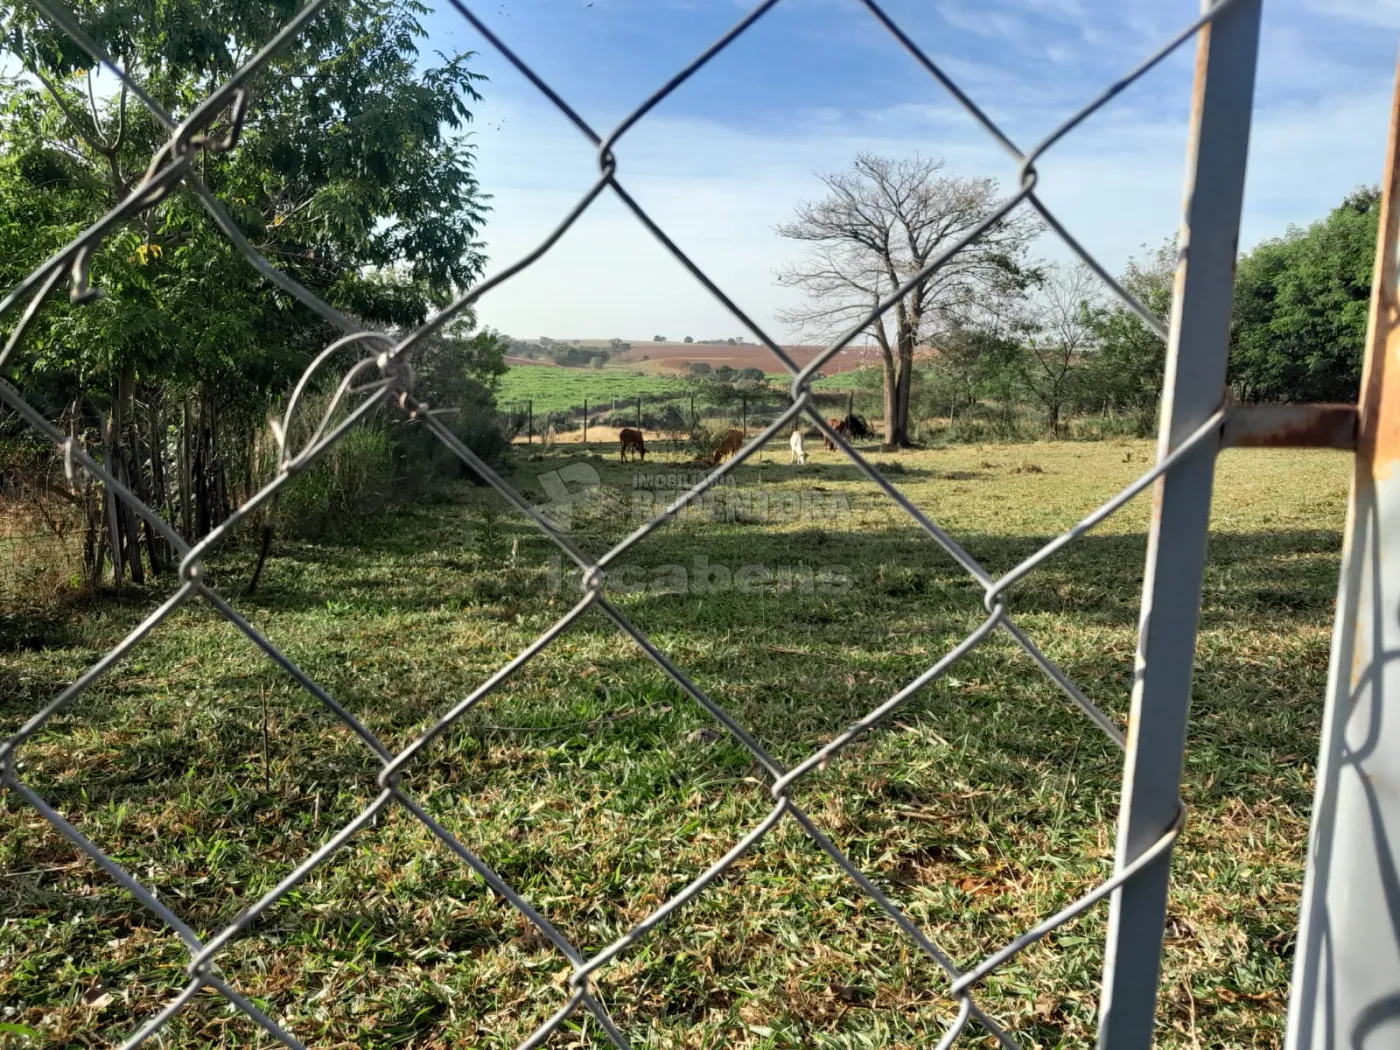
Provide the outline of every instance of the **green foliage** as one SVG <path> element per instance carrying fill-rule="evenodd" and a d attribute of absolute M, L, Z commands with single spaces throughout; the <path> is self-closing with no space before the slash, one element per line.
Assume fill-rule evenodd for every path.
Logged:
<path fill-rule="evenodd" d="M 363 425 L 350 430 L 311 467 L 295 478 L 278 495 L 278 522 L 281 530 L 291 536 L 305 539 L 316 538 L 352 527 L 382 510 L 394 487 L 396 453 L 394 444 L 382 426 Z"/>
<path fill-rule="evenodd" d="M 689 422 L 684 411 L 675 402 L 667 402 L 655 415 L 653 425 L 655 429 L 673 436 L 679 435 L 689 428 Z"/>
<path fill-rule="evenodd" d="M 465 334 L 450 326 L 446 332 L 429 341 L 419 350 L 415 362 L 415 390 L 432 406 L 452 409 L 457 415 L 492 408 L 494 396 L 507 369 L 504 358 L 508 342 L 492 329 L 485 329 L 472 335 Z"/>
<path fill-rule="evenodd" d="M 453 299 L 478 277 L 485 262 L 478 236 L 488 206 L 473 173 L 474 147 L 465 133 L 481 76 L 470 69 L 471 53 L 422 55 L 424 8 L 414 0 L 350 0 L 320 11 L 248 84 L 252 99 L 233 150 L 197 148 L 194 169 L 247 237 L 270 262 L 346 314 L 369 325 L 404 331 Z M 109 414 L 123 421 L 104 457 L 126 461 L 155 505 L 175 502 L 165 486 L 202 468 L 208 484 L 179 494 L 183 520 L 199 535 L 218 523 L 243 484 L 237 464 L 253 462 L 253 434 L 311 359 L 339 332 L 262 278 L 212 221 L 191 186 L 181 183 L 169 196 L 112 228 L 94 254 L 91 279 L 103 298 L 77 306 L 57 294 L 42 308 L 7 376 L 51 419 L 66 411 L 79 433 L 98 434 Z M 170 134 L 127 90 L 89 71 L 92 59 L 26 4 L 0 1 L 0 51 L 17 75 L 0 81 L 0 285 L 9 288 L 133 191 Z M 292 0 L 83 1 L 71 6 L 75 18 L 168 110 L 182 119 L 272 37 L 301 6 Z M 491 334 L 462 355 L 496 354 L 495 370 L 468 361 L 473 389 L 448 388 L 447 398 L 489 407 L 491 385 L 503 367 Z M 321 489 L 352 492 L 378 475 L 341 464 Z M 196 433 L 165 440 L 161 405 L 193 422 Z M 232 132 L 227 112 L 203 129 L 215 141 Z M 195 463 L 155 465 L 143 446 L 173 458 L 194 454 Z M 310 473 L 300 483 L 308 493 L 319 484 Z M 428 364 L 424 379 L 444 382 Z M 440 342 L 471 342 L 449 332 Z M 362 447 L 350 460 L 373 460 Z"/>
<path fill-rule="evenodd" d="M 466 53 L 419 69 L 420 8 L 404 0 L 362 0 L 322 13 L 255 81 L 254 100 L 235 151 L 201 155 L 198 171 L 260 250 L 289 274 L 347 312 L 382 325 L 411 326 L 475 278 L 484 262 L 476 236 L 485 207 L 472 170 L 473 147 L 459 131 L 471 117 L 466 104 L 479 98 Z M 94 305 L 47 311 L 48 325 L 34 337 L 30 359 L 37 370 L 65 373 L 87 386 L 134 364 L 139 380 L 236 382 L 230 392 L 280 391 L 330 333 L 253 272 L 209 220 L 193 194 L 183 189 L 109 236 L 93 263 L 94 281 L 107 295 Z M 0 224 L 5 229 L 0 279 L 9 286 L 127 193 L 165 135 L 149 113 L 123 96 L 90 106 L 73 48 L 32 19 L 29 5 L 0 5 L 9 19 L 5 45 L 39 81 L 12 81 L 3 88 Z M 294 4 L 176 4 L 149 18 L 122 4 L 103 4 L 86 11 L 89 30 L 116 53 L 163 104 L 182 113 L 272 34 Z"/>
<path fill-rule="evenodd" d="M 420 398 L 428 403 L 430 409 L 470 450 L 487 463 L 499 467 L 508 462 L 510 447 L 509 427 L 496 408 L 496 394 L 507 368 L 503 359 L 510 342 L 490 328 L 467 336 L 452 326 L 421 349 L 415 363 L 415 390 Z M 434 478 L 463 477 L 479 480 L 440 440 L 417 422 L 397 425 L 393 433 L 401 458 L 411 464 L 407 480 L 412 488 Z"/>
<path fill-rule="evenodd" d="M 1356 190 L 1325 218 L 1304 229 L 1292 228 L 1283 238 L 1263 243 L 1242 259 L 1238 267 L 1232 334 L 1231 380 L 1244 400 L 1354 401 L 1358 395 L 1379 219 L 1380 195 L 1375 187 Z"/>
<path fill-rule="evenodd" d="M 1079 390 L 1081 409 L 1096 410 L 1102 408 L 1121 410 L 1135 419 L 1135 431 L 1144 436 L 1154 428 L 1162 390 L 1166 347 L 1162 339 L 1146 325 L 1138 315 L 1125 306 L 1116 304 L 1095 314 L 1094 325 L 1097 351 L 1088 363 Z M 1122 278 L 1123 286 L 1159 318 L 1170 317 L 1178 250 L 1176 239 L 1171 238 L 1147 252 L 1142 260 L 1131 260 Z"/>
<path fill-rule="evenodd" d="M 1027 397 L 1021 383 L 1025 350 L 1023 343 L 1009 335 L 971 326 L 959 326 L 948 333 L 926 371 L 931 381 L 927 392 L 933 397 L 933 407 L 944 408 L 950 404 L 957 408 L 969 408 L 983 401 L 993 401 L 1005 404 L 1019 401 Z"/>

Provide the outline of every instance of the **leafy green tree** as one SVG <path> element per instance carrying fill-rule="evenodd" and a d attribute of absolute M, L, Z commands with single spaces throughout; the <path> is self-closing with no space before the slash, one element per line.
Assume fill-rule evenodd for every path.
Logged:
<path fill-rule="evenodd" d="M 1080 386 L 1081 401 L 1090 390 L 1096 394 L 1101 407 L 1130 412 L 1136 420 L 1139 433 L 1148 434 L 1154 428 L 1162 393 L 1166 344 L 1135 312 L 1116 302 L 1093 316 L 1093 338 L 1098 347 Z M 1169 317 L 1179 250 L 1174 236 L 1154 249 L 1146 249 L 1143 258 L 1131 260 L 1120 280 L 1124 287 L 1157 317 Z"/>
<path fill-rule="evenodd" d="M 231 151 L 198 146 L 194 167 L 246 236 L 269 261 L 352 317 L 393 330 L 414 326 L 476 279 L 485 260 L 477 237 L 487 206 L 473 173 L 473 147 L 464 132 L 479 80 L 465 52 L 427 64 L 419 54 L 424 8 L 412 0 L 354 0 L 324 8 L 250 83 L 252 101 Z M 39 313 L 25 348 L 10 361 L 10 378 L 77 435 L 98 434 L 114 470 L 194 536 L 207 531 L 228 512 L 231 489 L 252 484 L 252 436 L 276 398 L 336 332 L 256 273 L 210 220 L 190 185 L 180 184 L 169 196 L 114 229 L 92 259 L 92 278 L 104 297 L 79 306 L 53 300 Z M 92 58 L 27 4 L 0 1 L 0 49 L 23 74 L 0 83 L 0 276 L 8 288 L 129 193 L 169 134 L 125 89 L 91 73 Z M 77 4 L 74 16 L 160 103 L 179 117 L 223 82 L 298 10 L 296 0 L 171 0 L 155 8 L 130 0 Z M 123 561 L 139 576 L 141 561 L 132 521 L 118 521 L 111 533 L 116 579 Z M 206 130 L 210 141 L 226 138 L 234 129 L 226 112 Z M 179 448 L 183 462 L 163 464 L 167 448 Z M 183 431 L 173 443 L 165 433 L 177 421 Z M 148 531 L 152 567 L 160 552 Z"/>
<path fill-rule="evenodd" d="M 1282 238 L 1264 242 L 1241 259 L 1237 270 L 1229 377 L 1238 395 L 1245 400 L 1314 401 L 1355 401 L 1359 388 L 1380 211 L 1380 193 L 1375 187 L 1355 190 L 1330 215 L 1304 229 L 1293 227 Z"/>
<path fill-rule="evenodd" d="M 1024 353 L 1020 354 L 1021 382 L 1045 412 L 1053 436 L 1059 436 L 1063 411 L 1070 402 L 1091 354 L 1096 319 L 1101 311 L 1100 280 L 1083 263 L 1072 266 L 1050 266 L 1036 283 L 1025 323 Z"/>
<path fill-rule="evenodd" d="M 987 399 L 1008 407 L 1017 404 L 1026 395 L 1020 383 L 1024 370 L 1025 345 L 1009 332 L 983 326 L 967 326 L 955 327 L 945 334 L 925 373 L 927 386 L 922 400 L 931 415 L 941 414 L 946 408 L 953 417 Z"/>

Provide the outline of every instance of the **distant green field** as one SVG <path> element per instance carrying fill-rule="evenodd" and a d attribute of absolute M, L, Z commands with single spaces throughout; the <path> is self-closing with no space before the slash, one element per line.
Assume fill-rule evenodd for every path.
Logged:
<path fill-rule="evenodd" d="M 824 377 L 813 384 L 814 389 L 852 390 L 879 389 L 883 382 L 883 371 L 878 367 L 869 367 L 850 370 Z"/>
<path fill-rule="evenodd" d="M 813 388 L 821 390 L 852 390 L 879 389 L 883 381 L 883 373 L 879 367 L 873 366 L 848 370 L 831 375 L 827 375 L 813 383 Z M 766 377 L 772 382 L 785 387 L 790 384 L 791 376 L 784 372 L 769 372 Z"/>
<path fill-rule="evenodd" d="M 617 369 L 568 368 L 524 365 L 509 368 L 502 380 L 497 400 L 504 407 L 527 400 L 533 401 L 533 412 L 538 416 L 582 406 L 586 398 L 590 406 L 610 406 L 611 402 L 634 399 L 639 395 L 678 393 L 685 389 L 682 381 L 675 377 L 651 375 L 636 371 Z"/>

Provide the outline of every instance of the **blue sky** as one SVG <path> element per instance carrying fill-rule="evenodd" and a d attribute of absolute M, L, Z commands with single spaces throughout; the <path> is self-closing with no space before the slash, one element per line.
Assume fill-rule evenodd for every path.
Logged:
<path fill-rule="evenodd" d="M 997 176 L 1009 188 L 1015 166 L 942 88 L 916 65 L 856 0 L 785 0 L 627 134 L 617 146 L 620 179 L 658 222 L 733 298 L 781 340 L 792 336 L 774 317 L 793 293 L 775 287 L 771 272 L 794 251 L 772 232 L 800 199 L 820 194 L 816 173 L 844 168 L 857 150 L 942 156 L 957 173 Z M 1242 241 L 1246 246 L 1322 216 L 1353 186 L 1379 181 L 1400 27 L 1400 0 L 1267 0 Z M 1024 149 L 1196 17 L 1194 0 L 887 0 L 886 9 Z M 480 320 L 513 335 L 591 338 L 745 334 L 736 321 L 662 249 L 611 195 L 604 195 L 545 259 L 480 300 Z M 1193 46 L 1188 45 L 1053 149 L 1041 164 L 1043 198 L 1111 269 L 1175 231 L 1179 219 Z M 611 126 L 744 14 L 749 5 L 729 0 L 591 0 L 484 0 L 471 8 L 602 132 Z M 443 1 L 427 20 L 433 48 L 479 50 L 478 69 L 490 76 L 475 127 L 481 183 L 496 199 L 485 234 L 493 270 L 507 265 L 537 244 L 597 175 L 592 146 Z M 1045 258 L 1063 258 L 1066 251 L 1047 235 L 1034 249 Z"/>

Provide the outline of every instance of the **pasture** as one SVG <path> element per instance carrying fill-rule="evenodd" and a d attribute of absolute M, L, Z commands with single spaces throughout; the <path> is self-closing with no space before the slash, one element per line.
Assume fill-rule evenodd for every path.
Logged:
<path fill-rule="evenodd" d="M 504 408 L 511 408 L 531 399 L 537 424 L 542 430 L 544 416 L 554 412 L 567 412 L 581 407 L 587 399 L 591 414 L 611 411 L 615 401 L 621 409 L 627 401 L 634 405 L 637 395 L 678 394 L 685 390 L 677 375 L 652 374 L 615 366 L 602 369 L 561 367 L 549 365 L 520 365 L 508 368 L 501 381 L 497 396 L 498 403 Z"/>
<path fill-rule="evenodd" d="M 1192 814 L 1176 852 L 1157 1045 L 1185 1049 L 1280 1046 L 1351 458 L 1327 452 L 1230 451 L 1222 457 L 1216 490 L 1184 793 Z M 750 758 L 611 624 L 592 611 L 409 766 L 404 787 L 587 953 L 607 945 L 705 869 L 768 812 L 768 792 Z M 932 664 L 982 619 L 981 591 L 849 463 L 809 441 L 810 465 L 791 468 L 778 441 L 730 487 L 740 514 L 688 514 L 633 548 L 612 574 L 623 613 L 782 761 L 797 762 Z M 22 777 L 204 935 L 213 935 L 377 794 L 373 756 L 223 619 L 186 606 L 22 751 Z M 975 962 L 1109 873 L 1121 757 L 1006 638 L 998 634 L 800 787 L 794 796 L 815 821 L 960 964 Z M 225 977 L 311 1046 L 512 1048 L 566 1000 L 567 961 L 416 821 L 392 806 L 221 956 Z M 577 594 L 548 541 L 489 489 L 464 485 L 351 536 L 318 545 L 277 542 L 255 597 L 240 597 L 255 544 L 247 542 L 212 565 L 214 582 L 242 613 L 394 749 L 403 746 L 566 612 Z M 940 973 L 791 822 L 784 822 L 696 900 L 598 974 L 600 996 L 637 1047 L 900 1047 L 933 1045 L 953 1015 Z M 104 1045 L 124 1038 L 186 982 L 180 943 L 10 793 L 0 803 L 0 1020 L 43 1033 L 32 1045 Z M 1009 568 L 1149 466 L 1150 443 L 1121 442 L 967 446 L 876 459 L 892 480 L 994 572 Z M 1130 688 L 1148 505 L 1143 497 L 1015 587 L 1009 605 L 1018 622 L 1102 707 L 1122 719 Z M 1031 1047 L 1092 1045 L 1106 912 L 1103 906 L 1022 955 L 987 981 L 978 1002 Z M 169 580 L 0 625 L 0 728 L 10 731 L 121 637 L 172 588 Z M 512 479 L 540 503 L 547 471 L 586 463 L 615 497 L 570 522 L 575 541 L 595 556 L 633 529 L 636 510 L 676 495 L 663 457 L 621 467 L 615 446 L 518 450 Z M 268 1042 L 209 994 L 171 1023 L 164 1046 L 245 1047 Z M 596 1024 L 576 1017 L 550 1045 L 603 1046 Z"/>

